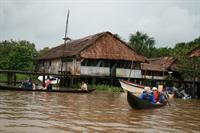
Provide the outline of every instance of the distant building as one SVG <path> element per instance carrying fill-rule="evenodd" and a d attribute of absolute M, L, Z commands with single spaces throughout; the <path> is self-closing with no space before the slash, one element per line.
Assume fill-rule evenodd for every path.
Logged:
<path fill-rule="evenodd" d="M 188 53 L 188 57 L 190 58 L 195 57 L 200 57 L 200 47 L 197 47 L 195 48 Z"/>
<path fill-rule="evenodd" d="M 158 79 L 162 80 L 165 79 L 166 75 L 173 74 L 171 73 L 175 73 L 177 72 L 176 67 L 176 60 L 172 57 L 161 57 L 157 58 L 154 58 L 148 59 L 149 63 L 143 63 L 141 64 L 142 74 L 142 78 L 151 79 Z"/>
<path fill-rule="evenodd" d="M 75 75 L 100 76 L 120 77 L 129 78 L 127 77 L 136 78 L 142 78 L 141 63 L 143 62 L 147 62 L 146 58 L 138 54 L 124 42 L 110 32 L 104 32 L 85 37 L 80 39 L 68 41 L 66 44 L 62 44 L 49 50 L 46 54 L 42 56 L 37 59 L 38 65 L 38 72 L 54 73 L 55 74 L 64 73 L 67 75 Z M 131 70 L 131 64 L 134 67 Z"/>

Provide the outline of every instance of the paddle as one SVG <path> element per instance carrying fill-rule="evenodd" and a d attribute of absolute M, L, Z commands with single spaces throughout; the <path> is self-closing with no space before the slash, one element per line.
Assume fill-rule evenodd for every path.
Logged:
<path fill-rule="evenodd" d="M 166 92 L 163 93 L 163 94 L 169 106 L 170 106 L 170 104 L 168 100 Z"/>

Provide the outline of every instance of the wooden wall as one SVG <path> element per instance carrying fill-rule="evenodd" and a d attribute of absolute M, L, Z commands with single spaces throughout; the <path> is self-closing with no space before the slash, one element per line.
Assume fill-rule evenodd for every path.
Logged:
<path fill-rule="evenodd" d="M 53 73 L 58 74 L 61 70 L 66 73 L 70 75 L 78 75 L 85 76 L 83 75 L 90 76 L 110 76 L 126 78 L 130 77 L 133 78 L 140 78 L 142 77 L 141 70 L 139 70 L 139 68 L 133 69 L 123 68 L 120 67 L 124 66 L 124 62 L 112 61 L 104 66 L 105 64 L 103 66 L 100 64 L 104 62 L 101 60 L 95 60 L 95 64 L 94 61 L 92 64 L 91 62 L 85 65 L 81 65 L 81 61 L 74 58 L 69 61 L 61 62 L 61 59 L 47 60 L 43 62 L 40 62 L 39 66 L 39 70 L 40 72 Z M 129 65 L 125 65 L 125 67 L 129 67 L 130 68 L 130 62 Z M 106 62 L 108 62 L 107 60 Z"/>

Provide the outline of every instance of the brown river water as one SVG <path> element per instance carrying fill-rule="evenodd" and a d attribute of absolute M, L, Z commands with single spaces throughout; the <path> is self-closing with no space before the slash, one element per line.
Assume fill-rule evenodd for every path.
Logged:
<path fill-rule="evenodd" d="M 177 133 L 200 133 L 200 100 L 186 100 L 176 99 L 170 100 L 170 106 L 166 106 L 158 109 L 144 110 L 135 110 L 130 107 L 127 102 L 125 93 L 118 93 L 98 92 L 96 91 L 89 94 L 56 93 L 38 92 L 26 92 L 4 91 L 0 91 L 0 132 L 5 133 L 48 133 L 85 132 L 83 133 L 92 132 L 120 133 L 127 132 L 158 133 L 162 132 Z"/>

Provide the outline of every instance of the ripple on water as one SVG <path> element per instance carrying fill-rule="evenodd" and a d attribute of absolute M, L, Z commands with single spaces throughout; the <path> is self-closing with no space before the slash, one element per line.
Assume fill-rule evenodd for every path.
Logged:
<path fill-rule="evenodd" d="M 4 93 L 0 92 L 0 132 L 32 132 L 36 133 L 42 132 L 44 133 L 67 132 L 148 132 L 170 132 L 174 133 L 179 132 L 183 133 L 186 132 L 200 132 L 200 113 L 199 109 L 200 101 L 193 100 L 187 101 L 174 100 L 170 101 L 171 105 L 159 109 L 147 110 L 137 110 L 131 109 L 127 103 L 126 96 L 123 94 L 104 93 L 96 92 L 89 94 L 77 94 L 43 93 L 21 92 L 20 93 L 5 91 Z"/>

